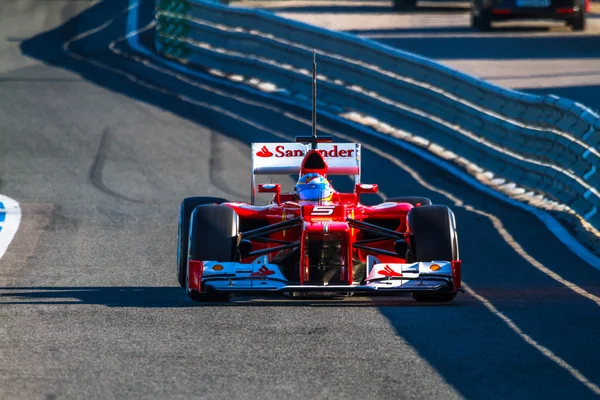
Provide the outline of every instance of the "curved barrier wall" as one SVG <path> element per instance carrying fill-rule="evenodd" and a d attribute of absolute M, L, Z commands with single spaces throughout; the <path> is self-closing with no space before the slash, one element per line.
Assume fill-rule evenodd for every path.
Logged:
<path fill-rule="evenodd" d="M 350 111 L 364 113 L 392 126 L 398 126 L 404 118 L 416 119 L 425 126 L 420 135 L 450 150 L 457 155 L 533 191 L 543 193 L 568 206 L 596 228 L 600 230 L 600 194 L 597 189 L 600 183 L 600 116 L 580 104 L 554 96 L 537 96 L 508 90 L 459 72 L 430 60 L 345 33 L 331 31 L 286 19 L 258 10 L 231 8 L 221 4 L 197 0 L 159 0 L 157 4 L 156 47 L 162 55 L 199 66 L 267 81 L 291 92 L 311 95 L 312 50 L 319 52 L 319 100 Z"/>

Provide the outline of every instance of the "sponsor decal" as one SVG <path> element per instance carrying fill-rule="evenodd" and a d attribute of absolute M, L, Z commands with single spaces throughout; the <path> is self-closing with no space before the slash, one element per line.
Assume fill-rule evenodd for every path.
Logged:
<path fill-rule="evenodd" d="M 260 157 L 264 157 L 264 158 L 273 156 L 273 153 L 268 150 L 267 146 L 264 146 L 255 154 Z"/>
<path fill-rule="evenodd" d="M 265 144 L 256 154 L 259 157 L 267 158 L 270 157 L 283 158 L 304 157 L 305 153 L 305 150 L 299 149 L 286 149 L 284 145 L 279 145 L 274 148 L 275 153 L 271 152 Z M 316 150 L 322 155 L 327 158 L 350 158 L 354 157 L 355 149 L 339 149 L 338 145 L 334 145 L 330 150 L 320 149 Z"/>
<path fill-rule="evenodd" d="M 258 271 L 251 274 L 250 273 L 250 277 L 259 277 L 271 275 L 275 273 L 275 271 L 270 270 L 265 266 L 263 265 Z"/>
<path fill-rule="evenodd" d="M 312 210 L 310 215 L 315 216 L 329 216 L 333 214 L 335 209 L 335 206 L 314 206 Z"/>
<path fill-rule="evenodd" d="M 400 277 L 403 275 L 402 274 L 395 271 L 388 265 L 386 265 L 383 269 L 378 271 L 378 274 L 389 277 Z"/>

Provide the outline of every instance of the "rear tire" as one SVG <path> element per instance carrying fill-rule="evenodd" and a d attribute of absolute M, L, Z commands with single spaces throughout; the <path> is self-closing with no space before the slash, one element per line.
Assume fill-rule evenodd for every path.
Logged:
<path fill-rule="evenodd" d="M 204 261 L 209 261 L 231 262 L 236 260 L 239 228 L 239 218 L 234 209 L 221 205 L 200 205 L 194 209 L 191 215 L 189 234 L 189 259 Z M 231 292 L 209 291 L 199 292 L 189 289 L 186 272 L 186 288 L 189 298 L 195 301 L 212 302 L 227 302 L 232 296 Z"/>
<path fill-rule="evenodd" d="M 471 13 L 471 27 L 476 29 L 480 31 L 490 31 L 492 26 L 492 22 L 491 17 L 489 13 L 481 10 L 479 10 L 479 15 L 475 16 L 472 10 Z"/>
<path fill-rule="evenodd" d="M 387 199 L 386 198 L 386 202 L 408 203 L 416 207 L 418 203 L 422 206 L 428 205 L 432 205 L 432 203 L 430 199 L 425 197 L 411 196 L 407 196 L 409 197 L 395 197 Z"/>
<path fill-rule="evenodd" d="M 416 207 L 411 210 L 408 215 L 408 221 L 411 233 L 411 252 L 416 262 L 423 261 L 423 262 L 440 261 L 451 261 L 459 259 L 458 235 L 457 236 L 455 218 L 453 213 L 447 206 L 441 205 L 430 205 L 428 206 Z M 421 302 L 447 302 L 452 300 L 456 296 L 457 292 L 444 293 L 413 293 L 412 295 L 415 300 Z"/>
<path fill-rule="evenodd" d="M 186 285 L 187 264 L 190 218 L 194 209 L 198 206 L 206 204 L 220 204 L 228 201 L 224 199 L 216 197 L 187 197 L 182 202 L 180 208 L 178 227 L 177 267 L 177 275 L 178 281 L 181 287 L 185 287 Z"/>
<path fill-rule="evenodd" d="M 417 0 L 393 0 L 393 9 L 396 11 L 406 11 L 415 9 L 417 4 Z"/>
<path fill-rule="evenodd" d="M 584 10 L 582 10 L 579 15 L 572 20 L 571 20 L 566 23 L 571 26 L 574 31 L 584 31 L 586 28 L 586 15 Z"/>

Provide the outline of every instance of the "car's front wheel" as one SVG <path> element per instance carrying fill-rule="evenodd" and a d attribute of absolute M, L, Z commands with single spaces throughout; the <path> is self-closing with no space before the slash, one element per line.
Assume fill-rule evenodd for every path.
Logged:
<path fill-rule="evenodd" d="M 459 260 L 459 254 L 458 239 L 454 214 L 449 207 L 442 205 L 430 205 L 412 208 L 408 215 L 408 222 L 410 227 L 411 237 L 411 249 L 412 256 L 416 262 L 447 261 Z M 442 293 L 422 293 L 417 292 L 413 293 L 413 298 L 420 302 L 447 302 L 453 300 L 458 291 L 454 291 Z"/>
<path fill-rule="evenodd" d="M 185 287 L 186 283 L 188 245 L 190 218 L 193 211 L 197 206 L 208 204 L 220 204 L 228 201 L 226 199 L 215 197 L 188 197 L 183 200 L 180 206 L 178 225 L 177 263 L 177 278 L 181 287 Z"/>
<path fill-rule="evenodd" d="M 188 269 L 186 275 L 186 290 L 190 298 L 195 301 L 214 302 L 226 302 L 232 297 L 231 293 L 216 291 L 199 291 L 189 287 L 189 260 L 231 262 L 236 260 L 239 229 L 239 217 L 235 210 L 229 207 L 221 205 L 202 205 L 195 208 L 191 215 L 189 234 Z"/>

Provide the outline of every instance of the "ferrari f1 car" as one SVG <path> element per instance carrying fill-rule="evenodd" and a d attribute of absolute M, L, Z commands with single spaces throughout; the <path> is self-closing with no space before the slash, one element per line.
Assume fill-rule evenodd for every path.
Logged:
<path fill-rule="evenodd" d="M 294 143 L 253 143 L 252 148 L 253 155 L 252 178 L 252 200 L 250 204 L 209 197 L 189 197 L 183 200 L 180 210 L 178 236 L 178 280 L 191 299 L 198 301 L 228 301 L 234 294 L 255 295 L 274 293 L 296 296 L 304 294 L 325 293 L 345 294 L 358 293 L 397 294 L 409 291 L 416 301 L 450 302 L 461 287 L 461 266 L 454 213 L 445 205 L 432 205 L 428 198 L 420 197 L 391 198 L 379 205 L 367 206 L 360 203 L 360 195 L 378 192 L 378 185 L 360 183 L 360 143 L 332 143 L 330 138 L 300 138 Z M 298 174 L 302 176 L 316 173 L 321 176 L 334 175 L 354 175 L 355 184 L 353 193 L 333 192 L 328 200 L 302 201 L 295 192 L 282 194 L 280 184 L 255 184 L 256 174 Z M 260 193 L 273 193 L 273 200 L 264 205 L 256 205 L 256 189 Z"/>
<path fill-rule="evenodd" d="M 210 197 L 189 197 L 184 199 L 180 207 L 177 250 L 178 280 L 191 299 L 197 301 L 228 301 L 234 294 L 249 295 L 278 294 L 296 296 L 311 294 L 388 294 L 411 293 L 416 301 L 450 302 L 461 288 L 461 265 L 454 213 L 445 205 L 432 205 L 428 198 L 420 197 L 391 198 L 378 205 L 368 206 L 360 203 L 360 195 L 378 193 L 378 185 L 361 183 L 361 146 L 357 143 L 333 143 L 333 137 L 316 135 L 316 62 L 313 62 L 313 136 L 297 137 L 293 143 L 252 143 L 251 204 Z M 294 192 L 282 193 L 280 184 L 256 184 L 256 175 L 301 175 Z M 354 190 L 350 193 L 336 192 L 326 178 L 329 174 L 354 176 Z M 266 205 L 256 205 L 256 192 L 273 194 L 272 200 Z"/>

